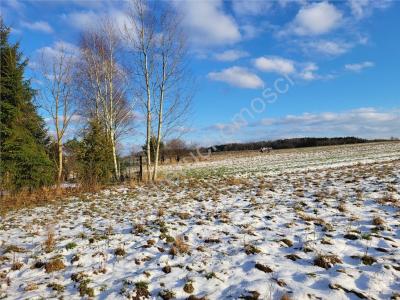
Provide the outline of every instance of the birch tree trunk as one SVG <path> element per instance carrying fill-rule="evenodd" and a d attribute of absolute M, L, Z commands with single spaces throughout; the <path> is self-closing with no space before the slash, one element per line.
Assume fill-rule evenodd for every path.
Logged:
<path fill-rule="evenodd" d="M 144 54 L 145 60 L 144 59 L 145 67 L 145 77 L 146 83 L 147 103 L 146 107 L 147 111 L 147 117 L 146 122 L 147 120 L 146 135 L 146 162 L 147 180 L 150 181 L 151 179 L 151 149 L 150 145 L 151 141 L 151 116 L 152 118 L 151 111 L 151 93 L 149 79 L 148 64 L 147 59 L 147 55 L 146 53 Z"/>
<path fill-rule="evenodd" d="M 62 180 L 63 164 L 63 144 L 61 140 L 60 140 L 58 144 L 58 178 L 57 183 L 59 188 Z"/>
<path fill-rule="evenodd" d="M 132 80 L 137 82 L 137 96 L 141 99 L 146 117 L 146 139 L 145 143 L 147 180 L 151 181 L 152 177 L 151 170 L 151 149 L 152 125 L 153 79 L 154 46 L 155 42 L 155 20 L 153 14 L 148 6 L 149 3 L 144 0 L 131 0 L 130 4 L 130 8 L 128 12 L 128 22 L 125 26 L 124 35 L 125 40 L 131 45 L 134 62 L 134 73 L 138 76 Z"/>
<path fill-rule="evenodd" d="M 156 146 L 155 159 L 153 173 L 153 181 L 157 181 L 158 164 L 160 147 L 161 141 L 161 134 L 163 122 L 163 113 L 164 99 L 164 95 L 165 91 L 164 90 L 165 86 L 166 74 L 166 63 L 164 59 L 163 58 L 162 69 L 162 82 L 160 86 L 160 97 L 159 101 L 158 120 L 157 135 L 156 142 Z"/>
<path fill-rule="evenodd" d="M 116 152 L 115 135 L 113 132 L 111 135 L 111 142 L 113 158 L 114 169 L 116 178 L 116 180 L 119 180 L 120 178 L 120 171 L 118 167 L 117 155 Z"/>

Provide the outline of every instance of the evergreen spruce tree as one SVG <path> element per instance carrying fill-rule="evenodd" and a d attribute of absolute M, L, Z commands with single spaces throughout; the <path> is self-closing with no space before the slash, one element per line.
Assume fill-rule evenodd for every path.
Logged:
<path fill-rule="evenodd" d="M 3 20 L 0 19 L 0 111 L 0 177 L 1 189 L 10 190 L 19 190 L 23 188 L 27 188 L 32 189 L 51 184 L 54 179 L 54 166 L 50 160 L 46 151 L 46 146 L 48 143 L 48 139 L 44 121 L 38 114 L 36 108 L 33 103 L 34 91 L 31 87 L 29 80 L 24 80 L 24 71 L 28 61 L 23 59 L 22 54 L 19 50 L 19 44 L 10 44 L 9 39 L 10 29 L 4 25 Z"/>
<path fill-rule="evenodd" d="M 93 187 L 99 184 L 103 184 L 108 182 L 112 176 L 113 165 L 112 156 L 112 148 L 104 129 L 96 119 L 90 121 L 88 129 L 83 139 L 82 152 L 80 156 L 80 162 L 82 169 L 81 174 L 82 180 L 87 186 L 85 187 Z"/>

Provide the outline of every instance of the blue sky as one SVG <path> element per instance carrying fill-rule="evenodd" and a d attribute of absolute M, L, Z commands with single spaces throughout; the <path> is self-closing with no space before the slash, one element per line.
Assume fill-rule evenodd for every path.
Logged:
<path fill-rule="evenodd" d="M 400 87 L 399 83 L 400 67 L 400 3 L 387 1 L 329 1 L 320 2 L 298 1 L 209 1 L 177 1 L 170 4 L 184 16 L 183 25 L 189 37 L 191 68 L 198 82 L 194 99 L 193 116 L 185 127 L 179 128 L 176 132 L 186 132 L 184 139 L 204 145 L 228 142 L 249 141 L 302 136 L 333 136 L 354 135 L 368 138 L 400 136 Z M 70 45 L 71 49 L 76 45 L 80 31 L 103 15 L 109 14 L 120 24 L 124 23 L 127 2 L 117 1 L 94 1 L 68 0 L 39 1 L 3 0 L 1 4 L 2 14 L 7 24 L 13 28 L 12 39 L 20 41 L 23 52 L 34 62 L 39 49 L 56 50 L 60 43 Z M 138 133 L 135 137 L 127 136 L 123 142 L 125 150 L 141 142 L 143 136 Z"/>

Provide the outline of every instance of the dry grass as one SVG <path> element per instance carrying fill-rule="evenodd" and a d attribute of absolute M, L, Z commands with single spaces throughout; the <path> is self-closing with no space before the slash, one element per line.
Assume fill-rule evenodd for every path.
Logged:
<path fill-rule="evenodd" d="M 399 203 L 400 201 L 396 200 L 390 193 L 386 193 L 381 199 L 376 200 L 377 202 L 378 203 L 382 205 L 400 205 Z"/>
<path fill-rule="evenodd" d="M 30 291 L 36 290 L 38 289 L 38 285 L 36 283 L 32 282 L 28 283 L 24 288 L 24 291 L 27 291 L 25 292 Z"/>
<path fill-rule="evenodd" d="M 158 208 L 157 212 L 156 216 L 157 214 L 157 217 L 163 217 L 165 214 L 165 209 L 163 208 Z"/>
<path fill-rule="evenodd" d="M 364 254 L 361 258 L 362 263 L 365 265 L 371 265 L 377 261 L 374 257 L 370 256 L 365 254 L 365 256 Z"/>
<path fill-rule="evenodd" d="M 49 253 L 53 251 L 55 247 L 55 235 L 54 230 L 52 226 L 48 226 L 47 231 L 47 237 L 44 243 L 43 244 L 43 250 L 47 253 Z"/>
<path fill-rule="evenodd" d="M 146 230 L 145 226 L 142 224 L 135 224 L 134 226 L 133 233 L 136 234 L 140 234 L 145 232 Z"/>
<path fill-rule="evenodd" d="M 116 248 L 114 252 L 116 256 L 125 256 L 126 254 L 126 252 L 124 248 L 120 247 L 119 247 L 117 248 Z"/>
<path fill-rule="evenodd" d="M 45 269 L 47 273 L 49 273 L 57 271 L 62 270 L 66 267 L 61 259 L 55 259 L 51 261 L 47 263 L 46 262 Z"/>
<path fill-rule="evenodd" d="M 255 266 L 255 268 L 266 273 L 271 273 L 274 271 L 268 266 L 264 265 L 260 263 L 256 263 Z"/>
<path fill-rule="evenodd" d="M 377 216 L 375 216 L 372 221 L 372 224 L 376 226 L 379 226 L 384 225 L 385 222 L 384 221 L 381 217 Z"/>
<path fill-rule="evenodd" d="M 318 266 L 322 268 L 328 269 L 332 267 L 334 265 L 338 263 L 342 263 L 342 262 L 338 256 L 334 255 L 318 255 L 314 260 L 314 265 Z"/>
<path fill-rule="evenodd" d="M 183 289 L 186 293 L 191 294 L 195 291 L 194 290 L 193 284 L 191 280 L 188 280 L 185 284 L 183 288 Z"/>
<path fill-rule="evenodd" d="M 4 215 L 8 212 L 25 208 L 29 208 L 46 205 L 50 203 L 65 202 L 65 198 L 73 196 L 79 197 L 86 191 L 81 188 L 67 188 L 63 189 L 51 188 L 42 188 L 32 192 L 24 191 L 19 192 L 4 196 L 0 196 L 0 215 Z M 97 191 L 102 187 L 96 187 L 95 191 Z"/>
<path fill-rule="evenodd" d="M 347 211 L 347 209 L 344 203 L 345 202 L 341 202 L 338 206 L 337 209 L 341 212 L 343 213 Z"/>
<path fill-rule="evenodd" d="M 185 220 L 189 219 L 191 217 L 190 213 L 186 212 L 178 212 L 177 214 L 180 219 Z"/>
<path fill-rule="evenodd" d="M 27 251 L 24 248 L 16 246 L 17 245 L 9 245 L 7 246 L 6 246 L 3 254 L 9 253 L 13 252 L 11 253 L 23 253 Z"/>
<path fill-rule="evenodd" d="M 243 178 L 233 177 L 228 177 L 225 181 L 226 184 L 229 185 L 234 186 L 241 185 L 245 185 L 249 182 L 247 180 Z"/>
<path fill-rule="evenodd" d="M 291 300 L 292 299 L 286 292 L 283 296 L 282 294 L 281 300 Z"/>
<path fill-rule="evenodd" d="M 182 254 L 184 254 L 189 253 L 190 249 L 189 245 L 186 243 L 184 241 L 182 237 L 178 236 L 179 237 L 176 237 L 172 247 L 170 253 L 174 255 L 172 252 L 176 252 Z M 175 250 L 177 251 L 173 251 L 173 248 L 177 249 Z"/>
<path fill-rule="evenodd" d="M 299 217 L 304 221 L 314 222 L 316 224 L 321 225 L 325 225 L 326 223 L 322 218 L 314 217 L 315 216 L 305 214 L 301 212 L 298 213 Z"/>
<path fill-rule="evenodd" d="M 247 255 L 252 255 L 256 254 L 261 253 L 261 250 L 255 246 L 250 244 L 246 244 L 248 245 L 245 245 L 244 250 Z"/>
<path fill-rule="evenodd" d="M 58 283 L 54 282 L 47 284 L 47 287 L 51 288 L 54 291 L 56 291 L 60 293 L 64 291 L 65 289 L 66 288 L 62 285 Z"/>
<path fill-rule="evenodd" d="M 23 264 L 23 263 L 18 261 L 14 261 L 11 266 L 11 270 L 16 271 L 16 270 L 20 270 L 22 268 Z"/>

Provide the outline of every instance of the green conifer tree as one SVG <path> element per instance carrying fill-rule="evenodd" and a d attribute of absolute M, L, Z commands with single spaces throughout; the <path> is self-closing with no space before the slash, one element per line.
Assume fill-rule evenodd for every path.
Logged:
<path fill-rule="evenodd" d="M 23 188 L 27 188 L 32 189 L 51 184 L 54 179 L 54 165 L 50 160 L 46 151 L 46 146 L 48 143 L 48 139 L 44 121 L 38 114 L 36 108 L 33 103 L 34 91 L 30 85 L 30 81 L 24 79 L 24 72 L 28 61 L 23 59 L 22 53 L 19 50 L 19 44 L 10 44 L 9 39 L 10 28 L 4 25 L 2 18 L 0 18 L 0 128 L 0 177 L 1 189 L 6 190 L 19 190 Z"/>

